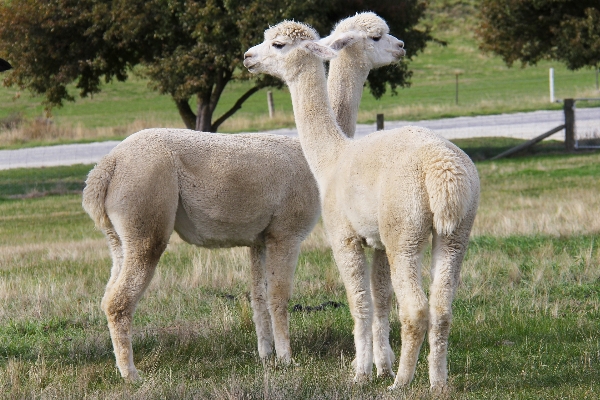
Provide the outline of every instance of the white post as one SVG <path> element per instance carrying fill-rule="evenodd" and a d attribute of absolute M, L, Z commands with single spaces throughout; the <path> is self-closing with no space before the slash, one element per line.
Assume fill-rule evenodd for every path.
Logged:
<path fill-rule="evenodd" d="M 549 70 L 549 78 L 550 98 L 550 102 L 553 103 L 554 103 L 555 99 L 554 94 L 554 70 L 555 69 L 551 68 Z"/>

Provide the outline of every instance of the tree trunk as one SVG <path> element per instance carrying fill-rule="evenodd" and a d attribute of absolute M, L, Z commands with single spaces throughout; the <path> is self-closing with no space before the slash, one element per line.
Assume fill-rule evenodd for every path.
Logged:
<path fill-rule="evenodd" d="M 189 100 L 175 100 L 176 105 L 180 115 L 187 129 L 191 129 L 204 132 L 216 132 L 220 125 L 242 107 L 242 104 L 250 97 L 262 87 L 254 86 L 241 96 L 231 108 L 222 115 L 213 123 L 212 120 L 214 110 L 222 92 L 224 85 L 218 85 L 213 93 L 203 94 L 197 94 L 198 102 L 197 114 L 194 114 L 189 104 Z"/>
<path fill-rule="evenodd" d="M 238 99 L 231 109 L 226 112 L 213 123 L 212 127 L 216 133 L 216 131 L 221 124 L 228 118 L 234 114 L 235 112 L 241 108 L 243 103 L 256 92 L 261 88 L 254 86 Z"/>
<path fill-rule="evenodd" d="M 176 105 L 180 115 L 187 129 L 195 129 L 196 125 L 196 116 L 192 110 L 187 100 L 175 100 Z"/>
<path fill-rule="evenodd" d="M 212 111 L 210 105 L 210 92 L 208 96 L 204 96 L 198 95 L 198 107 L 197 111 L 195 129 L 202 132 L 214 132 L 211 127 L 212 117 Z"/>

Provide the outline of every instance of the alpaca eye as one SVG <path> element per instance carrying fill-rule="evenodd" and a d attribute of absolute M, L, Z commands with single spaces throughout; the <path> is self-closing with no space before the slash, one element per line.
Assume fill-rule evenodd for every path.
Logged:
<path fill-rule="evenodd" d="M 376 42 L 378 41 L 383 37 L 381 36 L 375 36 L 377 37 L 372 37 L 372 40 Z"/>
<path fill-rule="evenodd" d="M 278 49 L 282 49 L 285 45 L 286 44 L 278 43 L 273 43 L 272 46 Z"/>

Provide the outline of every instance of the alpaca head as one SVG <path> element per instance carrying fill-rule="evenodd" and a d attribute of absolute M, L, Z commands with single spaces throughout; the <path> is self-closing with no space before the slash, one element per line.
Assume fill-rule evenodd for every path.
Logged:
<path fill-rule="evenodd" d="M 303 67 L 308 60 L 307 55 L 312 54 L 322 60 L 330 60 L 338 54 L 328 46 L 317 43 L 319 36 L 317 32 L 309 26 L 302 23 L 291 21 L 284 21 L 264 31 L 264 42 L 249 49 L 244 55 L 244 64 L 251 73 L 264 73 L 276 76 L 286 81 L 290 81 Z"/>
<path fill-rule="evenodd" d="M 389 28 L 386 22 L 382 18 L 371 12 L 364 12 L 340 21 L 329 36 L 320 40 L 320 43 L 328 46 L 335 50 L 340 50 L 344 47 L 344 51 L 351 53 L 353 59 L 361 59 L 369 69 L 381 67 L 395 62 L 405 55 L 404 44 L 402 41 L 389 34 Z"/>

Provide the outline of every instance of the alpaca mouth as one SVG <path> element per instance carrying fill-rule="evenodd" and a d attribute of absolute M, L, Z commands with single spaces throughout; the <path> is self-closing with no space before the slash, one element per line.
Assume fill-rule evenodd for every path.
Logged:
<path fill-rule="evenodd" d="M 252 60 L 247 59 L 243 61 L 243 65 L 250 71 L 248 72 L 254 72 L 256 71 L 256 67 L 255 69 L 257 63 L 250 61 Z"/>
<path fill-rule="evenodd" d="M 405 49 L 401 48 L 403 49 L 396 50 L 398 51 L 393 51 L 392 54 L 394 58 L 399 59 L 406 55 L 406 53 Z"/>

